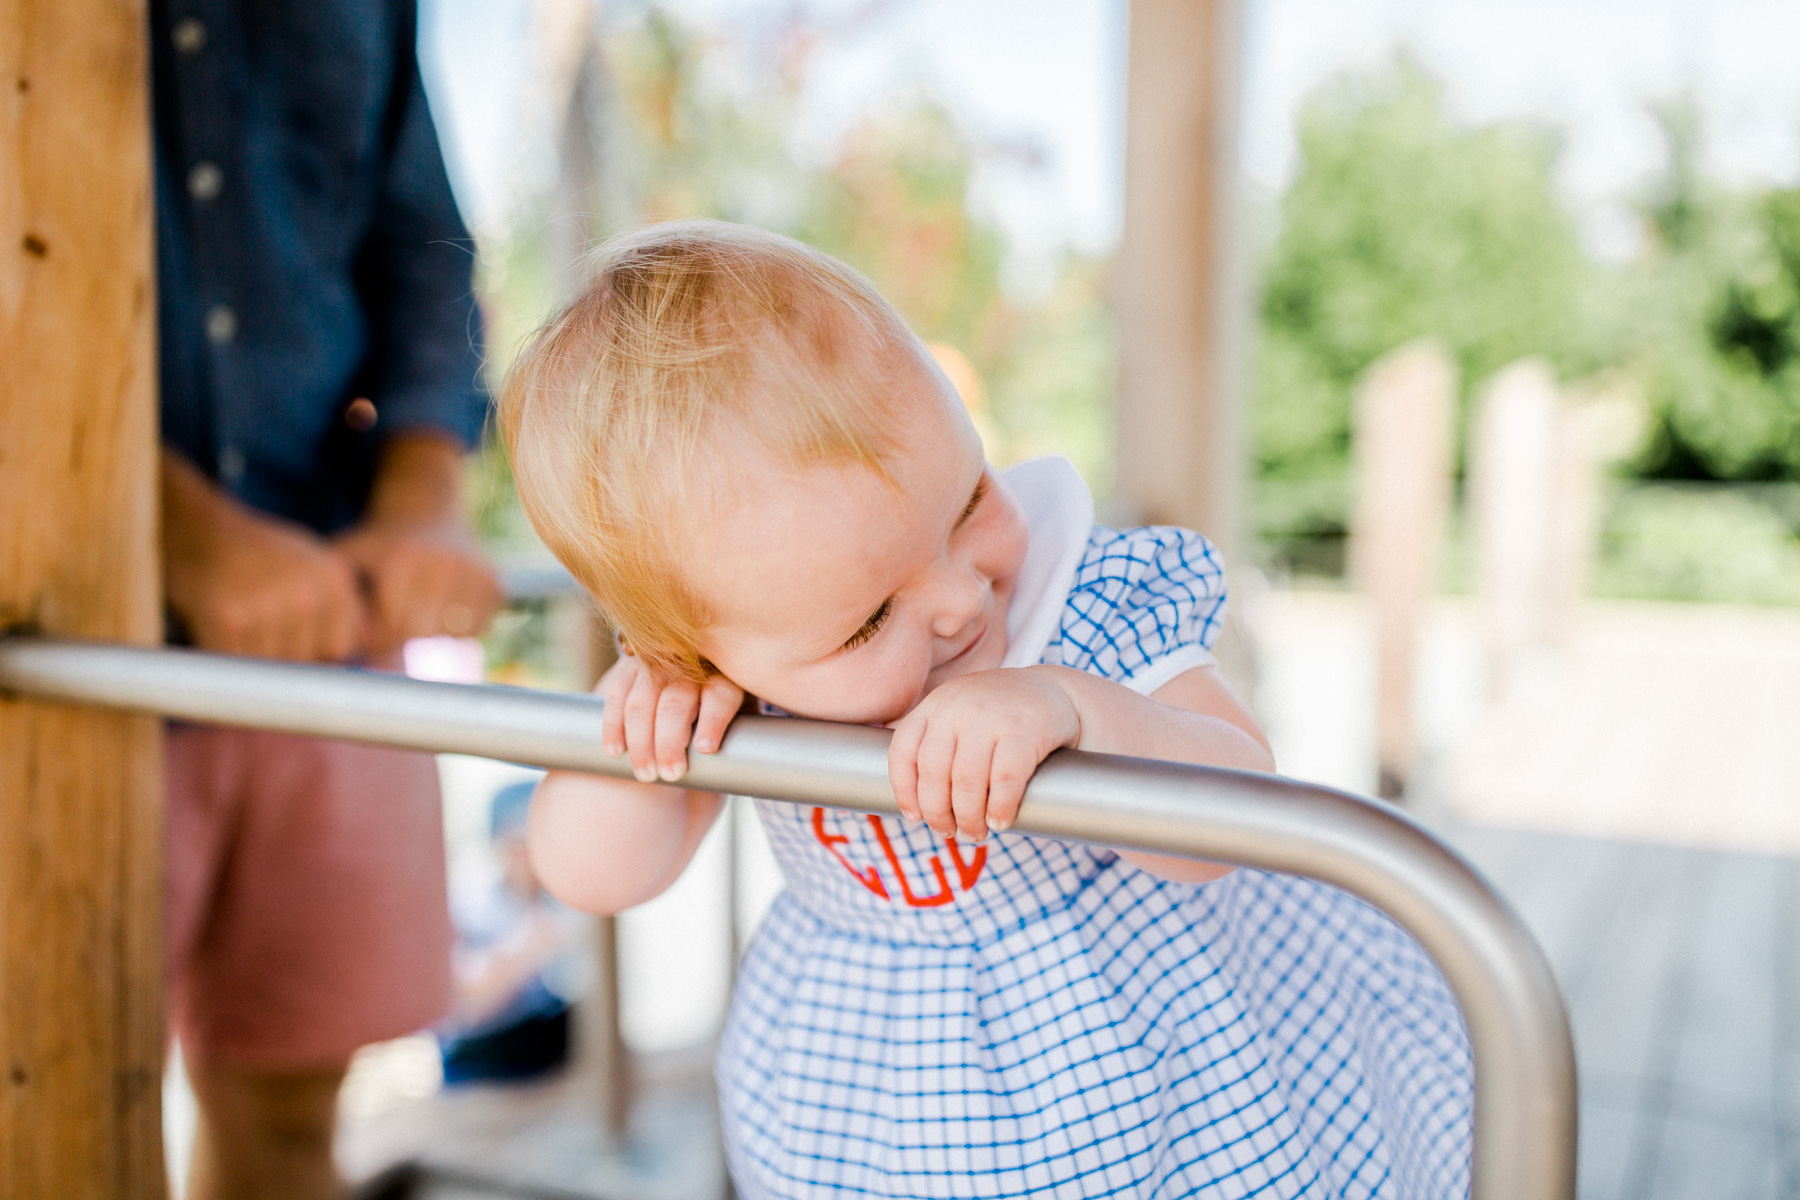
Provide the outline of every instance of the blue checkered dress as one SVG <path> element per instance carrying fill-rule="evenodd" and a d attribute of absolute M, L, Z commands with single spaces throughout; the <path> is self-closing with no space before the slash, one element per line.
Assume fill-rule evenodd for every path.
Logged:
<path fill-rule="evenodd" d="M 1464 1026 L 1445 981 L 1421 949 L 1390 920 L 1349 895 L 1312 881 L 1244 869 L 1204 886 L 1165 883 L 1105 850 L 1008 833 L 967 848 L 895 819 L 758 802 L 787 883 L 745 957 L 718 1061 L 729 1158 L 743 1197 L 1461 1197 L 1468 1192 L 1471 1074 Z M 1058 581 L 1061 616 L 1037 660 L 1085 669 L 1146 691 L 1207 658 L 1225 600 L 1220 562 L 1202 537 L 1169 527 L 1116 532 L 1091 526 Z"/>

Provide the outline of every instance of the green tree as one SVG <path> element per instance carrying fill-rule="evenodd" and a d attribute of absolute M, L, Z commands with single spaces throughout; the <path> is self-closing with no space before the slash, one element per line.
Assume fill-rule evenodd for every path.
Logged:
<path fill-rule="evenodd" d="M 1347 467 L 1353 382 L 1378 356 L 1414 338 L 1431 335 L 1450 347 L 1467 381 L 1477 380 L 1520 356 L 1543 353 L 1565 374 L 1595 363 L 1584 318 L 1592 282 L 1571 219 L 1556 197 L 1552 173 L 1557 144 L 1547 132 L 1513 123 L 1458 129 L 1444 113 L 1441 86 L 1403 59 L 1380 73 L 1341 79 L 1310 100 L 1299 119 L 1300 172 L 1281 203 L 1281 231 L 1267 259 L 1260 307 L 1261 335 L 1253 386 L 1258 470 L 1266 478 L 1298 480 L 1341 477 Z"/>
<path fill-rule="evenodd" d="M 1701 132 L 1699 116 L 1691 101 L 1681 100 L 1655 108 L 1668 150 L 1667 167 L 1640 205 L 1654 239 L 1649 251 L 1633 269 L 1630 284 L 1638 301 L 1632 362 L 1646 386 L 1654 420 L 1653 431 L 1635 467 L 1640 476 L 1663 479 L 1800 481 L 1800 189 L 1734 192 L 1708 185 L 1700 172 Z"/>

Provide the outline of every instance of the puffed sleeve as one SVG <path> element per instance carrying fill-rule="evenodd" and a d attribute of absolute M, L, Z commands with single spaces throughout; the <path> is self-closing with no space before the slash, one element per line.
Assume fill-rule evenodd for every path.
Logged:
<path fill-rule="evenodd" d="M 1065 607 L 1059 642 L 1062 664 L 1101 675 L 1148 695 L 1184 672 L 1214 662 L 1210 649 L 1223 619 L 1227 593 L 1222 560 L 1214 547 L 1200 534 L 1174 527 L 1160 526 L 1121 531 L 1096 528 Z"/>

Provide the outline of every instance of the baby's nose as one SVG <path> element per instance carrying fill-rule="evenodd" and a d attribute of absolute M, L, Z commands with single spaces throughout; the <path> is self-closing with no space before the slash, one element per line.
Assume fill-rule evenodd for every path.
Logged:
<path fill-rule="evenodd" d="M 944 582 L 936 615 L 933 622 L 933 634 L 942 638 L 951 638 L 964 630 L 980 611 L 984 599 L 986 587 L 983 581 L 969 571 L 956 571 Z"/>

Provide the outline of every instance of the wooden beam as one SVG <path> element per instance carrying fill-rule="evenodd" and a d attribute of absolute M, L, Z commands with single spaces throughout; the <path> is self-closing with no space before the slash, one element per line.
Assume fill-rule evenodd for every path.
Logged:
<path fill-rule="evenodd" d="M 1231 556 L 1239 552 L 1243 466 L 1239 387 L 1242 308 L 1234 236 L 1242 0 L 1132 0 L 1130 9 L 1124 224 L 1115 290 L 1120 360 L 1116 421 L 1115 497 L 1138 519 L 1184 525 L 1207 534 Z"/>
<path fill-rule="evenodd" d="M 154 280 L 145 8 L 142 0 L 0 0 L 0 625 L 26 624 L 49 633 L 150 643 L 160 635 L 155 523 Z M 154 720 L 0 698 L 0 1195 L 19 1198 L 161 1197 L 165 1185 L 161 1150 L 160 731 Z"/>

